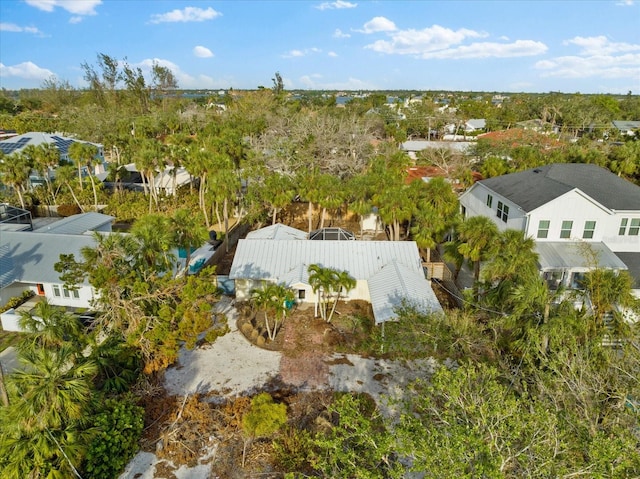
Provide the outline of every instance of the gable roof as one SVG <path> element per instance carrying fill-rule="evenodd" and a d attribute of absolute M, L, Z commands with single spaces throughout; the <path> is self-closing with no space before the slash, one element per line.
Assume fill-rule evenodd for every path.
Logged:
<path fill-rule="evenodd" d="M 614 210 L 622 211 L 631 210 L 640 210 L 640 187 L 619 177 L 605 169 L 593 164 L 567 163 L 547 165 L 519 172 L 486 179 L 479 182 L 491 190 L 513 202 L 526 212 L 530 212 L 574 189 L 578 189 L 605 207 Z"/>
<path fill-rule="evenodd" d="M 616 120 L 611 122 L 614 127 L 622 132 L 628 132 L 635 129 L 640 129 L 640 121 L 620 120 Z"/>
<path fill-rule="evenodd" d="M 300 263 L 306 267 L 312 264 L 318 264 L 322 267 L 348 271 L 355 279 L 366 280 L 393 260 L 418 273 L 422 272 L 421 260 L 416 243 L 408 241 L 309 241 L 288 240 L 276 241 L 261 241 L 241 239 L 238 244 L 229 275 L 231 279 L 251 278 L 281 282 L 284 277 L 299 269 Z"/>
<path fill-rule="evenodd" d="M 76 143 L 87 143 L 96 146 L 100 150 L 103 145 L 96 143 L 92 143 L 76 139 L 63 136 L 60 134 L 52 134 L 41 132 L 29 132 L 0 141 L 0 148 L 4 153 L 8 155 L 12 153 L 21 151 L 29 145 L 38 146 L 42 144 L 53 144 L 58 150 L 62 158 L 66 158 L 68 154 L 68 150 L 71 144 Z"/>
<path fill-rule="evenodd" d="M 277 222 L 276 224 L 264 227 L 250 232 L 246 235 L 246 239 L 252 239 L 250 240 L 259 239 L 282 240 L 306 240 L 307 236 L 307 233 L 301 230 Z"/>
<path fill-rule="evenodd" d="M 4 231 L 0 237 L 0 264 L 3 268 L 0 272 L 0 289 L 14 282 L 39 283 L 62 283 L 59 277 L 59 273 L 55 271 L 54 266 L 59 260 L 60 254 L 73 254 L 80 260 L 82 247 L 95 247 L 95 238 L 91 235 L 47 234 L 35 234 L 31 232 L 16 232 Z"/>
<path fill-rule="evenodd" d="M 423 273 L 416 273 L 398 262 L 392 261 L 371 277 L 368 282 L 370 297 L 376 325 L 396 318 L 396 309 L 402 306 L 406 302 L 408 306 L 412 306 L 425 313 L 442 312 L 442 308 L 430 285 L 429 281 L 425 278 Z"/>
<path fill-rule="evenodd" d="M 291 240 L 273 241 L 239 240 L 229 277 L 231 279 L 269 280 L 291 286 L 298 284 L 308 284 L 308 266 L 312 264 L 346 271 L 357 280 L 367 280 L 376 324 L 395 318 L 395 309 L 405 301 L 426 312 L 438 312 L 442 310 L 437 298 L 424 274 L 416 242 L 366 241 L 305 241 Z"/>

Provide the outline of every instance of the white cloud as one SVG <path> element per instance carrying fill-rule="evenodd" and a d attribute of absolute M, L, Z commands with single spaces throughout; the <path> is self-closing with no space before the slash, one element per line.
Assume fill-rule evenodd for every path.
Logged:
<path fill-rule="evenodd" d="M 34 27 L 28 27 L 30 26 L 23 27 L 15 24 L 9 23 L 0 23 L 0 31 L 14 32 L 19 33 L 27 33 L 38 34 L 42 35 L 38 28 Z"/>
<path fill-rule="evenodd" d="M 622 0 L 617 2 L 616 1 L 616 5 L 621 6 L 633 6 L 634 4 L 634 0 Z"/>
<path fill-rule="evenodd" d="M 175 9 L 169 12 L 162 14 L 153 14 L 152 16 L 151 23 L 176 22 L 200 22 L 215 19 L 223 14 L 210 7 L 206 9 L 204 9 L 197 7 L 185 7 L 183 10 Z"/>
<path fill-rule="evenodd" d="M 350 34 L 342 32 L 340 29 L 336 29 L 333 35 L 334 38 L 350 38 L 351 36 Z"/>
<path fill-rule="evenodd" d="M 322 76 L 318 74 L 312 74 L 310 75 L 305 75 L 299 78 L 299 80 L 303 88 L 314 90 L 376 90 L 377 88 L 373 84 L 351 77 L 348 80 L 340 82 L 322 82 Z"/>
<path fill-rule="evenodd" d="M 611 42 L 603 36 L 595 37 L 575 37 L 564 42 L 565 45 L 580 47 L 578 54 L 552 58 L 537 62 L 534 67 L 543 71 L 542 77 L 577 78 L 599 77 L 604 78 L 627 78 L 632 81 L 636 81 L 640 76 L 640 44 L 634 44 Z"/>
<path fill-rule="evenodd" d="M 288 52 L 282 55 L 283 58 L 297 58 L 306 56 L 313 53 L 321 53 L 322 51 L 321 49 L 314 47 L 302 50 L 297 49 L 291 50 Z"/>
<path fill-rule="evenodd" d="M 193 53 L 196 57 L 203 58 L 210 58 L 214 56 L 214 55 L 211 50 L 203 46 L 198 46 L 194 47 L 193 52 Z"/>
<path fill-rule="evenodd" d="M 353 8 L 357 7 L 357 4 L 342 0 L 338 0 L 331 2 L 323 2 L 315 7 L 320 10 L 335 9 L 344 9 Z"/>
<path fill-rule="evenodd" d="M 390 40 L 379 40 L 365 47 L 381 53 L 394 54 L 408 54 L 421 56 L 431 52 L 435 52 L 450 48 L 470 38 L 480 38 L 488 36 L 486 33 L 478 32 L 473 30 L 465 29 L 452 30 L 438 25 L 433 26 L 420 30 L 408 29 L 410 30 L 402 30 L 391 33 Z"/>
<path fill-rule="evenodd" d="M 39 67 L 31 61 L 27 61 L 13 66 L 7 66 L 1 63 L 0 64 L 0 77 L 5 78 L 14 77 L 27 80 L 39 80 L 43 81 L 55 75 L 53 72 L 47 69 Z"/>
<path fill-rule="evenodd" d="M 575 45 L 581 47 L 580 55 L 607 55 L 615 53 L 634 51 L 640 50 L 640 44 L 633 45 L 633 44 L 613 42 L 609 41 L 605 36 L 587 37 L 582 37 L 578 36 L 563 42 L 566 45 Z"/>
<path fill-rule="evenodd" d="M 591 56 L 587 57 L 575 56 L 569 56 L 557 57 L 550 60 L 540 61 L 535 64 L 535 69 L 544 70 L 543 77 L 576 78 L 598 77 L 607 78 L 623 78 L 636 79 L 640 77 L 640 53 L 619 55 L 621 56 Z"/>
<path fill-rule="evenodd" d="M 338 57 L 338 54 L 335 52 L 331 51 L 326 54 L 330 57 Z"/>
<path fill-rule="evenodd" d="M 379 32 L 389 32 L 397 30 L 395 23 L 390 20 L 384 17 L 375 17 L 364 25 L 362 30 L 354 30 L 361 33 L 369 34 Z"/>
<path fill-rule="evenodd" d="M 74 16 L 70 18 L 69 21 L 70 24 L 76 24 L 82 22 L 82 20 L 83 18 L 79 16 Z"/>
<path fill-rule="evenodd" d="M 541 55 L 547 51 L 547 47 L 544 43 L 528 40 L 518 40 L 512 43 L 479 42 L 446 49 L 433 52 L 425 52 L 419 56 L 424 59 L 453 59 L 492 58 L 508 58 Z"/>
<path fill-rule="evenodd" d="M 81 0 L 83 1 L 75 0 L 25 0 L 26 4 L 47 12 L 52 12 L 57 7 L 61 8 L 75 15 L 96 15 L 95 7 L 102 4 L 102 0 Z"/>

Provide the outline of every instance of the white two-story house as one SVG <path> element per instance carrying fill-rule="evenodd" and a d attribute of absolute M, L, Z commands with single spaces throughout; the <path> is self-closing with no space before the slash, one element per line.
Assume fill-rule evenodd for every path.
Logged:
<path fill-rule="evenodd" d="M 500 230 L 516 229 L 535 239 L 541 273 L 552 288 L 561 285 L 570 288 L 577 288 L 584 273 L 596 266 L 618 270 L 628 270 L 635 279 L 634 291 L 640 295 L 640 187 L 598 166 L 591 164 L 566 163 L 546 165 L 520 172 L 479 181 L 461 195 L 460 202 L 465 217 L 486 216 L 492 219 Z"/>

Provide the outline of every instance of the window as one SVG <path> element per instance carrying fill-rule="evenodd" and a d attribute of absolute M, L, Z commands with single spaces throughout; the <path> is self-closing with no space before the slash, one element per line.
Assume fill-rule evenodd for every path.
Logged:
<path fill-rule="evenodd" d="M 585 221 L 585 223 L 583 235 L 583 239 L 591 239 L 593 238 L 596 225 L 596 221 Z"/>
<path fill-rule="evenodd" d="M 584 281 L 586 277 L 584 273 L 577 272 L 572 274 L 571 279 L 571 289 L 584 289 Z"/>
<path fill-rule="evenodd" d="M 63 296 L 66 298 L 70 298 L 70 293 L 68 289 L 64 288 L 63 289 Z"/>
<path fill-rule="evenodd" d="M 621 221 L 619 231 L 619 235 L 625 235 L 628 222 L 628 218 L 622 218 Z"/>
<path fill-rule="evenodd" d="M 560 238 L 564 239 L 568 239 L 571 237 L 571 233 L 573 224 L 573 221 L 567 220 L 562 222 L 562 225 L 560 234 Z"/>
<path fill-rule="evenodd" d="M 488 194 L 487 197 L 486 204 L 490 209 L 492 206 L 492 202 L 493 198 L 492 195 Z"/>
<path fill-rule="evenodd" d="M 628 234 L 634 236 L 638 236 L 640 231 L 640 218 L 634 218 L 636 219 L 631 219 L 631 221 Z"/>
<path fill-rule="evenodd" d="M 37 290 L 37 294 L 40 296 L 44 296 L 45 294 L 44 288 L 43 284 L 38 283 L 36 286 Z"/>
<path fill-rule="evenodd" d="M 509 208 L 508 206 L 503 204 L 502 202 L 498 201 L 497 212 L 497 217 L 502 219 L 502 221 L 507 222 L 508 218 Z"/>
<path fill-rule="evenodd" d="M 543 239 L 548 237 L 548 234 L 550 225 L 550 221 L 548 220 L 540 220 L 539 223 L 537 237 Z"/>
<path fill-rule="evenodd" d="M 73 289 L 72 294 L 75 299 L 79 299 L 80 298 L 78 290 L 74 290 Z"/>
<path fill-rule="evenodd" d="M 306 295 L 306 291 L 304 289 L 300 289 L 299 291 L 298 289 L 298 299 L 303 300 L 304 300 Z"/>
<path fill-rule="evenodd" d="M 53 293 L 55 297 L 59 297 L 61 296 L 60 287 L 57 285 L 53 285 Z"/>

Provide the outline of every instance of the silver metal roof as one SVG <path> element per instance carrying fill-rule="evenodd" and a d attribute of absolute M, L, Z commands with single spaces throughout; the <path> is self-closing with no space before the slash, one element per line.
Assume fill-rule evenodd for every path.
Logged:
<path fill-rule="evenodd" d="M 70 216 L 55 222 L 51 223 L 44 227 L 36 229 L 32 232 L 37 233 L 46 233 L 63 234 L 80 235 L 88 232 L 97 230 L 103 226 L 111 223 L 115 217 L 94 212 L 89 212 Z"/>
<path fill-rule="evenodd" d="M 283 240 L 305 240 L 307 237 L 307 233 L 301 230 L 279 223 L 252 231 L 246 235 L 246 239 L 260 239 Z"/>
<path fill-rule="evenodd" d="M 314 264 L 347 272 L 357 280 L 367 281 L 376 324 L 396 318 L 395 310 L 404 300 L 426 312 L 443 311 L 432 289 L 429 281 L 425 278 L 416 242 L 368 241 L 306 241 L 292 240 L 274 241 L 240 240 L 236 252 L 229 276 L 232 279 L 261 279 L 289 285 L 300 284 L 308 284 L 308 266 Z"/>
<path fill-rule="evenodd" d="M 393 261 L 384 266 L 381 270 L 368 280 L 368 284 L 372 307 L 376 324 L 397 318 L 396 310 L 405 303 L 425 313 L 443 312 L 442 308 L 435 294 L 432 289 L 429 281 L 425 278 L 424 273 L 418 273 L 397 262 Z"/>
<path fill-rule="evenodd" d="M 74 254 L 77 259 L 81 259 L 81 249 L 85 247 L 94 247 L 96 243 L 92 235 L 35 234 L 31 232 L 14 232 L 4 231 L 0 236 L 0 287 L 3 287 L 15 281 L 31 283 L 60 283 L 59 274 L 54 268 L 55 263 L 59 261 L 60 254 Z"/>
<path fill-rule="evenodd" d="M 307 267 L 313 263 L 325 267 L 348 271 L 350 275 L 356 279 L 367 280 L 387 264 L 394 260 L 412 271 L 421 274 L 422 270 L 420 256 L 415 242 L 403 241 L 304 241 L 295 240 L 268 241 L 247 240 L 239 240 L 229 276 L 232 279 L 250 278 L 281 282 L 302 264 Z"/>
<path fill-rule="evenodd" d="M 604 243 L 598 242 L 544 242 L 538 241 L 535 245 L 535 250 L 539 256 L 538 260 L 542 271 L 571 269 L 576 270 L 581 269 L 586 271 L 596 267 L 620 270 L 624 270 L 628 269 L 621 259 L 607 247 Z M 590 255 L 584 252 L 587 247 L 593 251 L 597 258 L 598 265 L 592 265 Z"/>

